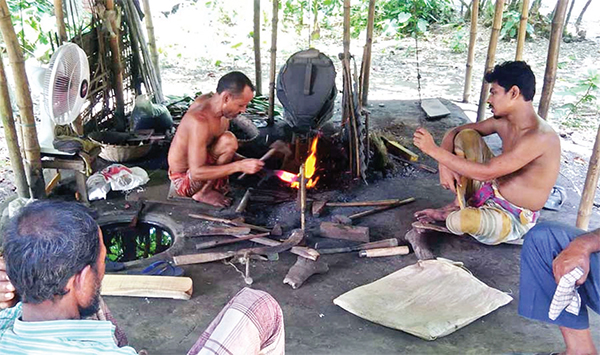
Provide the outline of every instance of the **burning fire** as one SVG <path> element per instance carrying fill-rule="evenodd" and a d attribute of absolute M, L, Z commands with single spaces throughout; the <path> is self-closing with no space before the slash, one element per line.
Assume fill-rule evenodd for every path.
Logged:
<path fill-rule="evenodd" d="M 317 150 L 318 136 L 313 139 L 311 145 L 310 154 L 307 158 L 304 164 L 304 173 L 306 181 L 306 187 L 310 188 L 314 187 L 319 179 L 318 176 L 313 179 L 313 177 L 316 171 L 317 155 Z M 290 183 L 291 188 L 299 188 L 300 180 L 300 175 L 285 171 L 278 171 L 276 174 L 281 180 Z"/>

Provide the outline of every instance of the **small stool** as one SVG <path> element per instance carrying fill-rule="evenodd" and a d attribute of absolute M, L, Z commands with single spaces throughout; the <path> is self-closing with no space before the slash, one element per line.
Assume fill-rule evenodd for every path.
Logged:
<path fill-rule="evenodd" d="M 54 154 L 42 153 L 42 169 L 62 169 L 73 170 L 75 174 L 77 190 L 80 196 L 81 202 L 87 205 L 89 204 L 86 182 L 88 175 L 87 171 L 86 160 L 91 164 L 99 154 L 100 150 L 96 149 L 90 154 L 83 152 L 79 152 L 75 154 L 71 155 Z"/>

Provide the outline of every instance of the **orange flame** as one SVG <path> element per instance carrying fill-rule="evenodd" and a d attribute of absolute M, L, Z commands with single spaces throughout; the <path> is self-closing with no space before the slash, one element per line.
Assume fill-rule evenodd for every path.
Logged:
<path fill-rule="evenodd" d="M 317 155 L 317 150 L 318 136 L 313 139 L 311 145 L 310 154 L 307 158 L 304 164 L 304 169 L 305 179 L 307 180 L 306 185 L 307 188 L 313 188 L 317 183 L 319 179 L 318 176 L 313 179 L 316 171 Z M 300 175 L 285 171 L 279 171 L 276 175 L 283 181 L 288 182 L 292 188 L 299 188 Z"/>

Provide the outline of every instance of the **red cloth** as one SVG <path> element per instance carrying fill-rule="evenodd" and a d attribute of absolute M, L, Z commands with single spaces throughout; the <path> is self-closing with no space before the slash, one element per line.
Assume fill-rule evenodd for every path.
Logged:
<path fill-rule="evenodd" d="M 175 186 L 175 190 L 178 195 L 186 197 L 191 197 L 203 188 L 207 181 L 201 180 L 192 180 L 190 171 L 189 170 L 185 172 L 168 172 L 169 178 Z M 227 177 L 223 178 L 217 179 L 212 187 L 213 189 L 224 193 L 228 182 Z M 208 155 L 207 158 L 206 165 L 216 165 L 216 160 L 212 156 Z"/>

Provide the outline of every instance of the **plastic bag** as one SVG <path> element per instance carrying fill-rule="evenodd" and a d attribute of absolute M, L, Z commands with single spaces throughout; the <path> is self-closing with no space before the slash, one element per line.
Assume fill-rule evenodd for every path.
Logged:
<path fill-rule="evenodd" d="M 102 199 L 106 199 L 106 197 L 111 188 L 110 183 L 100 172 L 97 172 L 87 178 L 86 185 L 88 192 L 88 198 L 90 201 Z"/>
<path fill-rule="evenodd" d="M 173 125 L 173 120 L 167 108 L 162 105 L 152 103 L 150 99 L 147 95 L 140 95 L 136 97 L 135 106 L 132 112 L 130 120 L 130 126 L 132 130 L 153 129 L 157 132 L 164 132 L 171 129 Z"/>
<path fill-rule="evenodd" d="M 120 164 L 112 164 L 100 172 L 107 180 L 110 184 L 111 189 L 115 191 L 123 191 L 130 190 L 147 183 L 149 179 L 148 175 L 144 169 L 137 167 L 129 168 Z"/>

